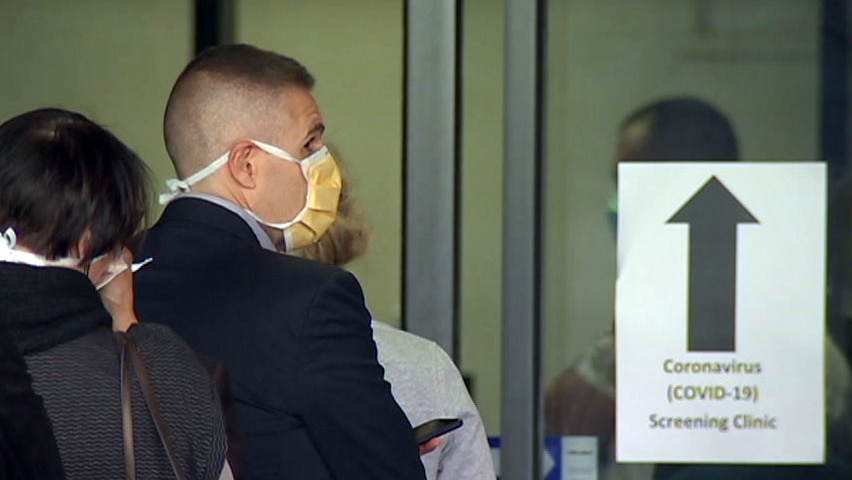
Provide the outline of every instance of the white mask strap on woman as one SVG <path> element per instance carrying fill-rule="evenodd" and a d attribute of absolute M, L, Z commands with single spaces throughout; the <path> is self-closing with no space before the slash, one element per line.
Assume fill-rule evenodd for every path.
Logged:
<path fill-rule="evenodd" d="M 50 260 L 41 255 L 16 248 L 17 244 L 17 235 L 13 227 L 8 227 L 0 236 L 0 262 L 5 262 L 28 265 L 38 267 L 58 267 L 76 269 L 81 268 L 81 261 L 77 258 L 67 257 Z M 138 263 L 128 266 L 121 257 L 117 256 L 106 269 L 99 280 L 93 282 L 96 289 L 100 290 L 121 273 L 129 268 L 135 272 L 153 260 L 150 258 Z M 105 258 L 110 254 L 104 254 L 92 259 L 88 264 L 92 264 Z"/>
<path fill-rule="evenodd" d="M 51 260 L 41 255 L 16 248 L 17 244 L 17 235 L 15 231 L 12 227 L 8 227 L 0 236 L 0 261 L 40 267 L 47 267 L 51 266 L 55 267 L 78 268 L 80 264 L 79 259 L 66 257 Z"/>

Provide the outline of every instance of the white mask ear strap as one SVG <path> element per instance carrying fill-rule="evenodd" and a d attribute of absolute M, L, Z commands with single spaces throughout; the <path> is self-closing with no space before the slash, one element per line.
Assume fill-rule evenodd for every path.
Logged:
<path fill-rule="evenodd" d="M 327 146 L 323 146 L 323 147 L 307 157 L 300 162 L 303 167 L 303 171 L 307 171 L 307 168 L 315 164 L 323 159 L 330 154 Z"/>
<path fill-rule="evenodd" d="M 328 146 L 324 146 L 315 152 L 300 160 L 295 158 L 294 156 L 276 146 L 271 145 L 258 141 L 254 140 L 251 142 L 268 153 L 277 157 L 300 164 L 302 168 L 303 174 L 306 174 L 309 167 L 329 155 Z"/>
<path fill-rule="evenodd" d="M 160 194 L 159 201 L 161 205 L 167 203 L 180 193 L 191 191 L 191 186 L 208 177 L 228 162 L 230 155 L 230 150 L 208 165 L 195 173 L 184 179 L 171 178 L 166 180 L 166 185 L 170 193 Z"/>
<path fill-rule="evenodd" d="M 161 205 L 165 205 L 175 198 L 180 193 L 190 191 L 190 186 L 183 181 L 176 178 L 170 178 L 165 181 L 167 187 L 170 193 L 163 193 L 159 195 L 159 202 Z"/>
<path fill-rule="evenodd" d="M 22 250 L 16 249 L 17 243 L 17 235 L 15 231 L 12 227 L 7 227 L 0 235 L 0 261 L 36 266 L 55 266 L 72 268 L 76 268 L 79 264 L 79 259 L 67 257 L 53 260 L 49 260 L 38 254 Z"/>
<path fill-rule="evenodd" d="M 255 140 L 250 141 L 259 148 L 270 154 L 288 161 L 297 162 L 301 161 L 292 155 L 284 150 L 278 147 Z"/>
<path fill-rule="evenodd" d="M 169 202 L 181 193 L 191 191 L 191 186 L 206 178 L 223 166 L 227 163 L 230 157 L 230 150 L 211 163 L 197 172 L 184 179 L 180 179 L 174 178 L 166 180 L 166 186 L 170 192 L 159 195 L 159 203 L 163 205 Z M 278 147 L 255 140 L 250 140 L 254 145 L 266 152 L 282 159 L 302 164 L 304 171 L 305 166 L 310 164 L 324 157 L 329 153 L 325 146 L 305 159 L 300 160 L 284 150 Z"/>
<path fill-rule="evenodd" d="M 182 180 L 182 184 L 186 186 L 187 188 L 204 179 L 209 176 L 228 162 L 230 155 L 230 151 L 228 151 L 208 165 L 197 172 Z"/>
<path fill-rule="evenodd" d="M 12 227 L 8 227 L 0 236 L 0 243 L 2 243 L 2 246 L 9 249 L 13 249 L 16 245 L 17 241 L 17 236 L 15 231 Z"/>

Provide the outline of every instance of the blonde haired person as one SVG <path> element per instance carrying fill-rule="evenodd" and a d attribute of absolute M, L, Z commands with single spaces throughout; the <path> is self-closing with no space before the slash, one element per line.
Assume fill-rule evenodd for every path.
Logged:
<path fill-rule="evenodd" d="M 468 480 L 496 479 L 485 431 L 478 411 L 470 396 L 455 364 L 442 348 L 432 341 L 374 320 L 372 320 L 373 336 L 377 346 L 379 362 L 385 370 L 385 378 L 391 385 L 393 395 L 412 425 L 419 425 L 434 418 L 461 418 L 464 422 L 461 428 L 445 435 L 437 449 L 420 457 L 429 480 L 463 479 Z M 342 184 L 336 220 L 316 244 L 292 252 L 297 255 L 342 267 L 365 254 L 369 245 L 370 231 L 364 216 L 352 194 L 350 178 L 340 162 L 339 154 L 334 152 L 342 177 Z"/>

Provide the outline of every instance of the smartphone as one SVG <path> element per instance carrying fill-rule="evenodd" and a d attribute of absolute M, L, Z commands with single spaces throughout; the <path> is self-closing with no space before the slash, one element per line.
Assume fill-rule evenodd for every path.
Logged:
<path fill-rule="evenodd" d="M 463 420 L 456 418 L 441 418 L 431 420 L 413 428 L 415 438 L 418 445 L 421 445 L 434 438 L 439 437 L 459 428 L 463 425 Z"/>

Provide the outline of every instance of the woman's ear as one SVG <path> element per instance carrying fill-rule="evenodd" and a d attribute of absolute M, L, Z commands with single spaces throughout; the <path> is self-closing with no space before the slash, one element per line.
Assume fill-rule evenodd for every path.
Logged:
<path fill-rule="evenodd" d="M 251 143 L 247 141 L 243 141 L 231 148 L 229 155 L 229 159 L 226 167 L 232 179 L 241 187 L 247 189 L 254 189 L 257 185 L 258 165 L 257 163 L 261 150 Z"/>
<path fill-rule="evenodd" d="M 80 238 L 74 246 L 72 246 L 72 251 L 68 253 L 73 257 L 81 259 L 86 258 L 90 254 L 91 246 L 91 230 L 87 228 L 83 233 Z"/>

